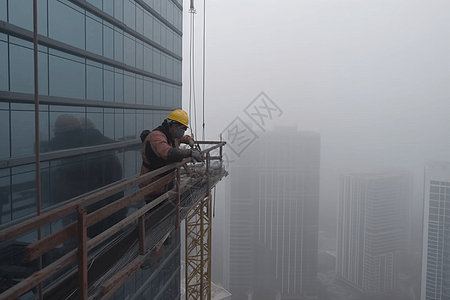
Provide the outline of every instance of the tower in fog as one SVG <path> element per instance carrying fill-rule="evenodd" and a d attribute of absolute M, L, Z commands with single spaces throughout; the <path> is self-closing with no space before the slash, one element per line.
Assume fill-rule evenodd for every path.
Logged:
<path fill-rule="evenodd" d="M 341 175 L 338 216 L 336 273 L 341 278 L 365 293 L 372 296 L 387 294 L 395 291 L 398 279 L 398 273 L 402 257 L 408 249 L 409 241 L 409 231 L 412 183 L 412 176 L 408 173 L 368 173 L 366 174 L 357 174 Z"/>
<path fill-rule="evenodd" d="M 320 135 L 316 133 L 299 131 L 291 127 L 282 127 L 263 134 L 230 169 L 230 186 L 229 209 L 230 213 L 229 286 L 233 300 L 247 300 L 250 293 L 254 299 L 275 299 L 278 293 L 285 299 L 317 299 L 318 212 L 319 202 Z"/>
<path fill-rule="evenodd" d="M 421 295 L 421 300 L 441 300 L 450 299 L 450 162 L 428 162 L 425 168 L 424 193 L 424 222 L 423 235 Z"/>

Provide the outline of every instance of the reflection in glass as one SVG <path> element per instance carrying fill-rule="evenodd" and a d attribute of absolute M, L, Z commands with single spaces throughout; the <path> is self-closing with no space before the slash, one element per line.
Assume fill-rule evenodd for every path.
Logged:
<path fill-rule="evenodd" d="M 1 177 L 0 180 L 0 224 L 4 224 L 12 219 L 11 206 L 11 198 L 10 181 L 9 177 Z"/>
<path fill-rule="evenodd" d="M 36 212 L 36 172 L 34 171 L 13 175 L 12 178 L 12 218 L 16 219 Z"/>
<path fill-rule="evenodd" d="M 21 156 L 32 155 L 35 153 L 34 146 L 35 141 L 34 124 L 34 111 L 11 111 L 11 151 L 12 157 L 17 157 Z"/>
<path fill-rule="evenodd" d="M 84 64 L 78 63 L 71 60 L 65 59 L 51 55 L 49 57 L 50 96 L 55 96 L 85 99 L 85 68 Z"/>
<path fill-rule="evenodd" d="M 30 49 L 10 44 L 10 88 L 12 92 L 30 93 L 34 93 L 34 73 L 29 71 L 34 69 L 33 55 L 33 51 Z"/>
<path fill-rule="evenodd" d="M 52 111 L 51 116 L 52 125 L 54 135 L 50 142 L 50 147 L 52 151 L 77 148 L 82 147 L 86 145 L 86 135 L 83 129 L 80 119 L 84 117 L 84 113 L 75 113 L 69 114 L 65 113 L 53 112 Z"/>
<path fill-rule="evenodd" d="M 10 133 L 9 126 L 9 111 L 5 110 L 0 110 L 0 128 L 3 130 L 0 130 L 0 141 L 1 139 L 0 148 L 0 159 L 9 158 L 10 156 L 10 146 L 9 131 Z"/>
<path fill-rule="evenodd" d="M 114 126 L 115 128 L 114 119 L 114 112 L 107 112 L 107 109 L 105 109 L 104 120 L 104 135 L 109 138 L 114 139 Z"/>

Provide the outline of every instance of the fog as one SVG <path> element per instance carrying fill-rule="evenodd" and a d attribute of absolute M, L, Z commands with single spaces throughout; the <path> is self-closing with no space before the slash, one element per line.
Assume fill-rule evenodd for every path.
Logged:
<path fill-rule="evenodd" d="M 329 0 L 317 1 L 264 1 L 249 0 L 245 1 L 206 1 L 206 36 L 205 119 L 207 139 L 219 140 L 219 135 L 237 115 L 246 121 L 243 111 L 262 91 L 280 107 L 283 113 L 280 117 L 274 117 L 264 129 L 270 130 L 272 126 L 296 126 L 299 131 L 314 131 L 321 135 L 320 190 L 320 230 L 330 229 L 329 219 L 335 221 L 339 187 L 339 173 L 385 170 L 400 170 L 412 172 L 414 176 L 413 197 L 415 215 L 421 217 L 423 194 L 423 172 L 426 161 L 450 161 L 450 147 L 448 117 L 450 106 L 450 1 L 333 1 Z M 197 137 L 201 137 L 202 65 L 202 45 L 203 1 L 197 1 L 195 20 L 195 97 L 197 108 Z M 193 98 L 190 89 L 189 17 L 184 17 L 183 107 L 187 110 Z M 239 157 L 234 156 L 235 163 L 239 165 Z M 420 226 L 420 218 L 413 225 Z"/>

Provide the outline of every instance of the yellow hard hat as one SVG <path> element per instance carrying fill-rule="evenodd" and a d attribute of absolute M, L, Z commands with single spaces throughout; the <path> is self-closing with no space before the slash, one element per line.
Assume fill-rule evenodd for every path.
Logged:
<path fill-rule="evenodd" d="M 174 110 L 173 113 L 172 111 L 168 117 L 168 119 L 178 122 L 186 126 L 186 127 L 190 127 L 188 125 L 188 114 L 183 110 Z"/>

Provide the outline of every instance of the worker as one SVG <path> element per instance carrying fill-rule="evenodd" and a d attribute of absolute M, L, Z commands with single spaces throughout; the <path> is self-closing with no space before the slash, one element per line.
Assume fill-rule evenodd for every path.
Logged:
<path fill-rule="evenodd" d="M 140 175 L 150 172 L 166 165 L 171 162 L 179 162 L 186 158 L 191 157 L 198 161 L 202 161 L 201 153 L 197 150 L 193 149 L 184 149 L 178 148 L 181 143 L 189 144 L 192 148 L 195 144 L 193 138 L 184 134 L 188 127 L 188 114 L 182 110 L 175 110 L 169 114 L 162 124 L 151 132 L 147 130 L 143 131 L 141 135 L 141 139 L 143 143 L 142 159 L 142 163 Z M 173 182 L 145 196 L 146 203 L 148 203 L 160 195 L 173 187 Z M 147 185 L 168 173 L 164 173 L 157 177 L 148 180 L 140 184 L 141 188 Z"/>

